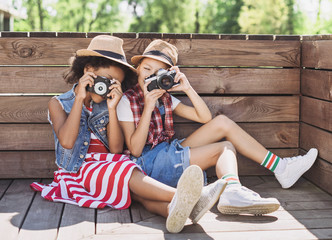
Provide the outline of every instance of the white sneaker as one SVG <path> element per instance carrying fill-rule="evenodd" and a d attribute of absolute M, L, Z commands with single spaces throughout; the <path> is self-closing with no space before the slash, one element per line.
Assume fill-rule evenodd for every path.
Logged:
<path fill-rule="evenodd" d="M 234 186 L 232 187 L 227 187 L 221 196 L 217 207 L 220 212 L 224 214 L 228 214 L 232 215 L 239 214 L 251 214 L 258 215 L 267 214 L 276 211 L 281 206 L 278 200 L 274 198 L 263 198 L 257 193 L 243 186 Z"/>
<path fill-rule="evenodd" d="M 166 221 L 166 227 L 168 231 L 172 233 L 176 233 L 180 232 L 183 228 L 185 223 L 201 195 L 204 180 L 203 179 L 203 173 L 200 167 L 196 165 L 191 165 L 184 171 L 178 182 L 176 194 L 174 196 L 169 206 L 169 214 Z"/>
<path fill-rule="evenodd" d="M 217 201 L 227 185 L 226 181 L 222 179 L 219 179 L 213 183 L 203 188 L 200 198 L 194 207 L 189 217 L 195 225 L 198 221 L 199 221 L 204 214 L 212 208 Z"/>
<path fill-rule="evenodd" d="M 285 169 L 282 174 L 275 174 L 275 176 L 283 188 L 290 188 L 306 171 L 310 169 L 310 168 L 314 163 L 316 159 L 318 154 L 318 150 L 315 148 L 311 148 L 306 155 L 302 156 L 298 156 L 289 158 L 285 158 L 280 161 L 287 161 Z"/>

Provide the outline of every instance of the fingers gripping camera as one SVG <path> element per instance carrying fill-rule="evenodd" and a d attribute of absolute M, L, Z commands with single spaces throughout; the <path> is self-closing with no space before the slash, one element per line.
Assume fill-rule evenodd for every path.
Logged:
<path fill-rule="evenodd" d="M 146 84 L 146 82 L 150 82 L 147 88 L 148 91 L 152 91 L 154 89 L 162 89 L 167 90 L 178 84 L 174 82 L 175 74 L 176 76 L 176 70 L 168 71 L 164 69 L 159 69 L 157 73 L 151 75 L 144 80 Z"/>
<path fill-rule="evenodd" d="M 105 98 L 110 91 L 109 88 L 111 85 L 115 83 L 115 81 L 101 76 L 97 76 L 94 80 L 94 85 L 91 87 L 88 85 L 86 89 L 87 89 L 87 91 L 94 93 L 101 96 Z"/>

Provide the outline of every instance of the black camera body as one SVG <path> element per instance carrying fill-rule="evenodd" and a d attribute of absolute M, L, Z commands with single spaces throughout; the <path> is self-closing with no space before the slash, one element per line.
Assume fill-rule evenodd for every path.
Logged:
<path fill-rule="evenodd" d="M 176 71 L 174 70 L 168 71 L 164 69 L 159 69 L 157 73 L 151 75 L 144 80 L 146 82 L 150 82 L 147 88 L 148 91 L 152 91 L 154 89 L 162 89 L 167 90 L 178 84 L 174 82 L 175 74 L 176 76 Z"/>
<path fill-rule="evenodd" d="M 97 76 L 94 80 L 94 84 L 91 88 L 89 85 L 86 87 L 87 91 L 94 93 L 101 96 L 105 98 L 110 91 L 109 88 L 111 85 L 115 83 L 115 81 L 101 76 Z"/>

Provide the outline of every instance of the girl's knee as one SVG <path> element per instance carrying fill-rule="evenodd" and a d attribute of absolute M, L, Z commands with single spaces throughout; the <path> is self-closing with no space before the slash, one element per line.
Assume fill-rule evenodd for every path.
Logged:
<path fill-rule="evenodd" d="M 223 150 L 223 151 L 228 150 L 230 150 L 236 154 L 236 150 L 233 144 L 229 141 L 225 141 L 221 142 Z"/>
<path fill-rule="evenodd" d="M 213 125 L 214 124 L 216 129 L 219 129 L 225 132 L 229 131 L 232 127 L 234 123 L 235 122 L 226 116 L 224 115 L 217 115 L 212 121 Z"/>

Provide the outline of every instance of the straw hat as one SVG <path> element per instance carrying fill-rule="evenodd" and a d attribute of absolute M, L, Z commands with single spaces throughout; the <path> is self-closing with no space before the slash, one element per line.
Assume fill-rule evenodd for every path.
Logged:
<path fill-rule="evenodd" d="M 132 57 L 131 60 L 132 63 L 137 66 L 141 59 L 146 57 L 158 60 L 170 66 L 172 66 L 176 65 L 178 58 L 178 52 L 177 48 L 173 45 L 165 41 L 159 39 L 153 41 L 148 45 L 143 54 L 144 55 L 137 55 Z"/>
<path fill-rule="evenodd" d="M 135 68 L 129 64 L 126 60 L 125 54 L 122 45 L 123 47 L 123 40 L 117 37 L 106 35 L 98 35 L 92 39 L 87 49 L 81 49 L 76 51 L 76 55 L 79 56 L 95 56 L 104 57 L 124 65 L 128 67 L 135 72 Z"/>

